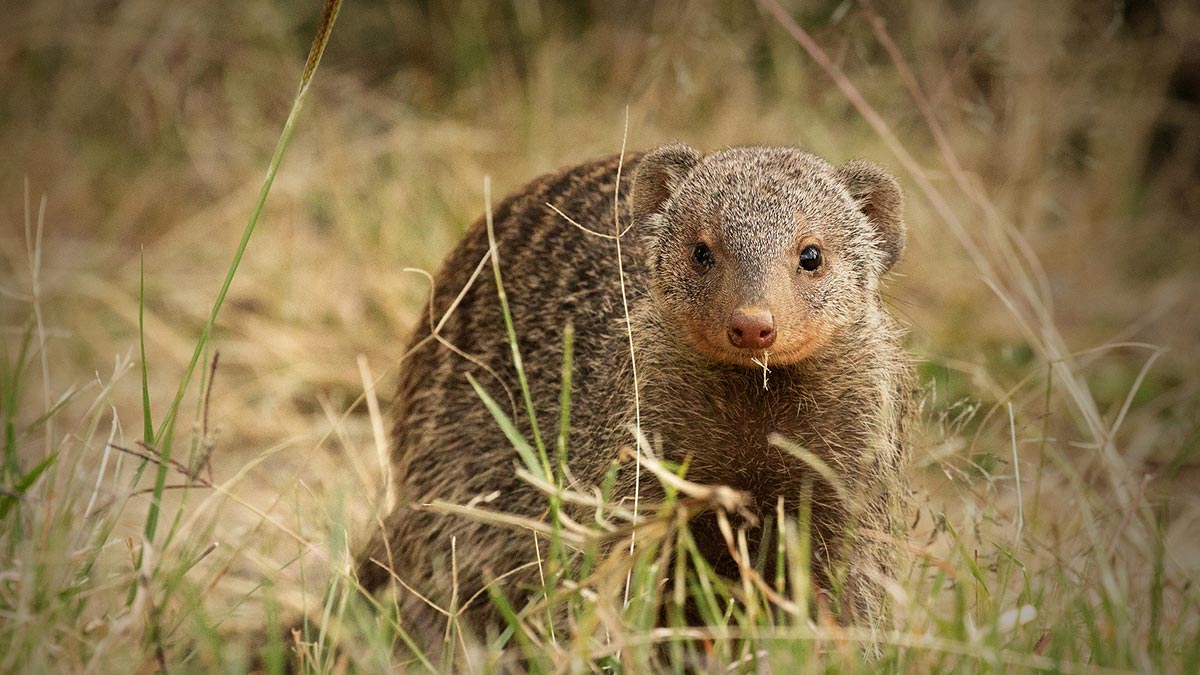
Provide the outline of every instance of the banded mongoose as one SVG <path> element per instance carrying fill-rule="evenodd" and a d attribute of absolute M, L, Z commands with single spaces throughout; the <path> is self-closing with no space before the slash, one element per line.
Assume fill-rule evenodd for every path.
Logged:
<path fill-rule="evenodd" d="M 899 259 L 905 243 L 900 186 L 881 166 L 857 160 L 837 167 L 798 148 L 740 147 L 704 154 L 684 145 L 667 145 L 640 156 L 591 162 L 538 178 L 494 208 L 494 231 L 505 291 L 537 418 L 544 429 L 558 424 L 564 326 L 575 327 L 568 467 L 579 482 L 598 485 L 622 446 L 633 445 L 633 378 L 615 240 L 586 232 L 614 233 L 614 194 L 619 180 L 622 265 L 640 392 L 640 425 L 669 461 L 686 464 L 690 481 L 728 485 L 752 495 L 754 511 L 771 516 L 781 495 L 791 512 L 803 484 L 813 486 L 813 558 L 818 582 L 845 550 L 846 596 L 856 620 L 877 620 L 885 607 L 880 579 L 892 572 L 903 510 L 904 420 L 909 398 L 909 373 L 897 326 L 884 310 L 879 280 Z M 377 590 L 392 577 L 378 562 L 387 560 L 400 580 L 442 606 L 474 596 L 486 582 L 536 558 L 530 536 L 422 507 L 438 499 L 461 504 L 491 494 L 487 509 L 544 518 L 548 498 L 515 476 L 516 452 L 467 380 L 468 372 L 507 410 L 506 386 L 516 394 L 518 427 L 530 434 L 492 271 L 485 266 L 432 341 L 431 326 L 449 309 L 490 249 L 485 220 L 479 219 L 443 264 L 431 303 L 412 337 L 394 405 L 393 458 L 399 506 L 385 521 L 385 530 L 359 556 L 357 575 L 366 590 Z M 847 496 L 838 497 L 803 461 L 767 441 L 771 433 L 793 440 L 834 470 Z M 694 535 L 718 571 L 737 574 L 712 518 L 693 521 Z M 498 620 L 485 593 L 465 615 L 481 630 Z M 537 581 L 535 568 L 527 568 L 503 586 L 509 597 Z M 659 481 L 642 475 L 641 504 L 663 499 Z M 622 470 L 617 493 L 632 497 L 633 471 Z M 451 589 L 451 539 L 455 542 L 457 589 Z M 857 533 L 852 546 L 844 546 L 848 527 Z M 443 626 L 446 619 L 430 612 L 427 619 Z"/>

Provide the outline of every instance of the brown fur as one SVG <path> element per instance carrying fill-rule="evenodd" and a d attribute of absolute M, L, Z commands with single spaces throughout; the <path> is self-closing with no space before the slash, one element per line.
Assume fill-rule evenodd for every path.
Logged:
<path fill-rule="evenodd" d="M 854 162 L 838 167 L 794 148 L 736 148 L 705 155 L 679 144 L 627 159 L 621 173 L 621 223 L 633 225 L 621 245 L 640 386 L 642 427 L 670 461 L 690 460 L 689 479 L 730 485 L 751 493 L 756 510 L 770 515 L 779 496 L 793 508 L 802 483 L 814 481 L 814 561 L 819 582 L 839 560 L 848 567 L 847 604 L 857 619 L 875 622 L 886 613 L 878 577 L 892 571 L 897 545 L 885 540 L 901 528 L 904 449 L 902 427 L 909 396 L 909 374 L 896 327 L 883 308 L 878 282 L 904 249 L 900 191 L 894 179 L 873 163 Z M 459 503 L 494 494 L 488 508 L 539 519 L 547 509 L 545 497 L 514 476 L 515 452 L 468 383 L 469 372 L 498 400 L 509 410 L 528 439 L 532 431 L 520 398 L 495 284 L 485 268 L 439 333 L 473 361 L 428 339 L 405 363 L 394 408 L 393 454 L 400 505 L 386 521 L 386 537 L 376 537 L 359 558 L 358 576 L 365 589 L 376 590 L 390 580 L 382 560 L 408 585 L 446 607 L 452 602 L 451 541 L 456 541 L 457 600 L 460 604 L 491 579 L 535 558 L 530 536 L 421 508 L 436 499 Z M 633 382 L 614 240 L 584 233 L 546 206 L 548 202 L 590 230 L 611 233 L 618 160 L 611 158 L 541 177 L 499 204 L 493 215 L 501 269 L 538 422 L 545 431 L 557 423 L 564 326 L 572 323 L 576 332 L 569 465 L 576 480 L 597 485 L 622 446 L 632 444 Z M 435 321 L 445 313 L 489 248 L 483 220 L 474 225 L 439 273 L 430 311 Z M 768 356 L 768 388 L 763 389 L 762 352 L 735 348 L 727 335 L 730 314 L 747 306 L 771 311 L 777 336 Z M 767 442 L 772 432 L 793 440 L 832 467 L 851 498 L 842 500 L 801 461 Z M 718 571 L 735 571 L 711 521 L 701 518 L 692 528 Z M 445 620 L 411 599 L 406 625 L 439 637 Z M 824 263 L 813 273 L 796 267 L 801 249 L 820 245 Z M 496 620 L 484 595 L 466 615 L 477 629 Z M 643 475 L 640 498 L 647 504 L 664 496 L 656 480 Z M 698 241 L 708 245 L 716 264 L 698 267 L 691 257 Z M 507 580 L 507 594 L 536 579 L 536 570 L 529 568 Z M 631 497 L 633 470 L 621 473 L 617 493 Z M 416 347 L 431 334 L 424 321 L 409 344 Z M 875 533 L 847 544 L 847 531 Z"/>

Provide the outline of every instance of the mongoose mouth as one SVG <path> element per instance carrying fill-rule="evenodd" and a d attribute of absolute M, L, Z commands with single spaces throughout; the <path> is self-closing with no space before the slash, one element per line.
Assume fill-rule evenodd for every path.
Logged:
<path fill-rule="evenodd" d="M 819 346 L 816 340 L 808 337 L 780 335 L 768 349 L 736 348 L 722 335 L 720 340 L 701 331 L 692 331 L 692 341 L 697 351 L 716 362 L 724 364 L 758 369 L 792 365 L 810 356 Z"/>

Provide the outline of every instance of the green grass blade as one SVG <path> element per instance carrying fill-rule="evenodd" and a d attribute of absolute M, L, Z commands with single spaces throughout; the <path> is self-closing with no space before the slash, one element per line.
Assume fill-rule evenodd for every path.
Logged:
<path fill-rule="evenodd" d="M 563 341 L 563 357 L 560 396 L 560 408 L 559 431 L 557 445 L 557 453 L 558 469 L 560 480 L 564 477 L 566 472 L 570 427 L 571 395 L 573 368 L 574 325 L 568 323 L 564 330 Z"/>
<path fill-rule="evenodd" d="M 154 489 L 154 497 L 147 520 L 146 534 L 148 539 L 153 540 L 156 528 L 158 505 L 165 484 L 166 464 L 170 457 L 170 444 L 157 444 L 171 428 L 200 358 L 211 335 L 218 316 L 260 217 L 290 141 L 311 82 L 326 47 L 341 5 L 341 0 L 327 0 L 314 42 L 311 48 L 296 96 L 277 143 L 256 202 L 224 279 L 172 402 L 154 437 L 155 443 L 163 458 Z"/>
<path fill-rule="evenodd" d="M 14 504 L 19 503 L 20 498 L 41 476 L 45 471 L 53 465 L 59 453 L 53 453 L 20 478 L 14 486 L 15 495 L 0 495 L 0 519 L 5 518 Z"/>
<path fill-rule="evenodd" d="M 21 380 L 33 334 L 33 322 L 28 322 L 26 326 L 16 360 L 10 364 L 7 359 L 7 350 L 4 350 L 3 371 L 0 378 L 3 390 L 0 394 L 0 403 L 3 407 L 5 442 L 5 463 L 8 473 L 14 477 L 19 476 L 21 469 L 16 440 L 16 413 L 19 403 Z"/>
<path fill-rule="evenodd" d="M 46 423 L 57 415 L 81 394 L 86 389 L 83 387 L 79 387 L 70 391 L 59 399 L 47 412 L 41 415 L 23 428 L 20 435 L 24 438 L 28 436 L 35 431 L 43 427 Z"/>
<path fill-rule="evenodd" d="M 569 444 L 574 334 L 573 324 L 568 323 L 564 330 L 563 341 L 563 356 L 560 392 L 560 405 L 559 430 L 557 442 L 557 452 L 556 483 L 561 491 L 565 485 L 567 470 L 567 456 Z M 561 539 L 557 534 L 562 523 L 558 515 L 562 499 L 557 495 L 551 495 L 552 524 L 556 535 L 551 539 L 550 556 L 555 572 L 567 563 L 567 553 L 562 545 Z"/>
<path fill-rule="evenodd" d="M 472 375 L 467 374 L 467 379 L 487 408 L 529 471 L 543 480 L 552 480 L 547 468 L 541 464 L 535 451 L 521 434 L 511 419 L 507 416 L 494 399 L 486 392 Z"/>
<path fill-rule="evenodd" d="M 528 659 L 527 665 L 529 673 L 537 673 L 546 672 L 547 669 L 542 659 L 536 657 L 544 655 L 533 643 L 522 626 L 521 622 L 508 599 L 500 589 L 493 583 L 486 586 L 488 595 L 502 618 L 510 629 L 519 646 Z"/>
<path fill-rule="evenodd" d="M 151 497 L 144 533 L 147 541 L 153 541 L 155 535 L 161 507 L 162 496 L 165 489 L 166 479 L 171 448 L 174 440 L 175 418 L 171 416 L 158 447 L 161 458 L 156 475 L 154 488 Z"/>
<path fill-rule="evenodd" d="M 500 268 L 499 252 L 495 237 L 490 195 L 490 182 L 485 181 L 485 198 L 486 206 L 485 217 L 493 270 L 499 300 L 504 318 L 513 361 L 533 435 L 534 445 L 537 449 L 541 461 L 545 467 L 546 477 L 550 475 L 550 463 L 540 433 L 530 389 L 525 372 L 513 321 L 502 279 Z"/>
<path fill-rule="evenodd" d="M 148 445 L 154 443 L 154 430 L 150 400 L 150 393 L 148 381 L 148 362 L 146 354 L 145 329 L 144 319 L 145 295 L 144 250 L 140 256 L 139 279 L 138 314 L 138 333 L 141 364 L 141 380 L 143 419 L 143 441 Z"/>
<path fill-rule="evenodd" d="M 143 442 L 148 446 L 154 446 L 155 436 L 150 403 L 150 394 L 148 380 L 148 361 L 146 356 L 144 319 L 145 295 L 144 252 L 140 260 L 138 308 L 138 327 L 141 364 L 141 381 L 143 416 Z M 168 442 L 160 450 L 163 454 L 163 461 L 156 472 L 155 487 L 151 501 L 144 530 L 148 540 L 153 540 L 159 513 L 162 492 L 165 486 L 170 446 Z M 137 485 L 149 461 L 142 459 L 131 483 Z"/>

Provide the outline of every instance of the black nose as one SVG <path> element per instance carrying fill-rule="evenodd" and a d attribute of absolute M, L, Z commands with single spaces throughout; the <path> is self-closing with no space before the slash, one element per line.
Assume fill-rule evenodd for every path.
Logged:
<path fill-rule="evenodd" d="M 728 331 L 728 336 L 732 345 L 737 348 L 761 350 L 770 347 L 775 340 L 775 334 L 772 314 L 769 310 L 753 308 L 735 310 L 730 320 Z"/>

